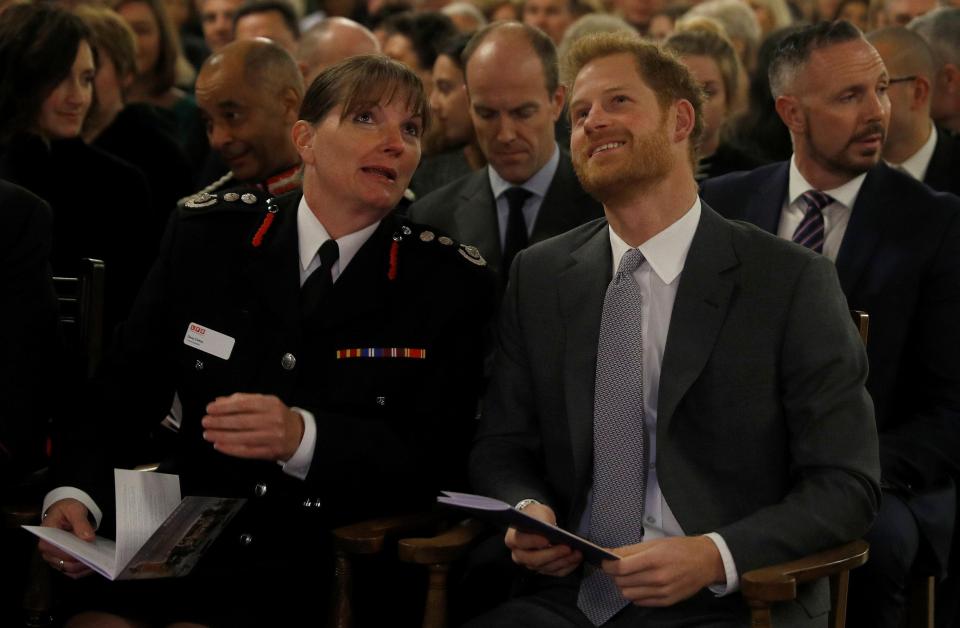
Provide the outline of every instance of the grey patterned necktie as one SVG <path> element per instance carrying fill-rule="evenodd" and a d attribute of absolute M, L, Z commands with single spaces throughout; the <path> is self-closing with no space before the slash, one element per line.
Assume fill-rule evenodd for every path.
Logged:
<path fill-rule="evenodd" d="M 595 380 L 593 435 L 593 494 L 590 524 L 590 538 L 597 545 L 613 548 L 641 542 L 643 537 L 642 521 L 647 480 L 648 440 L 643 401 L 643 343 L 641 329 L 641 291 L 632 274 L 645 260 L 637 249 L 630 249 L 622 257 L 617 271 L 606 291 L 601 322 Z M 600 626 L 628 604 L 611 578 L 600 570 L 587 566 L 580 588 L 577 605 L 594 625 Z"/>

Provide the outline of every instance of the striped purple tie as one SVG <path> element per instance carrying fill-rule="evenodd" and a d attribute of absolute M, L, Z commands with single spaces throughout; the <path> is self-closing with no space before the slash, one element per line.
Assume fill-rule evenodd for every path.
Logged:
<path fill-rule="evenodd" d="M 825 207 L 834 202 L 833 198 L 819 191 L 811 189 L 801 195 L 801 200 L 806 207 L 805 213 L 803 218 L 793 235 L 792 241 L 822 254 L 823 245 L 825 240 L 825 232 L 824 219 L 822 211 Z"/>

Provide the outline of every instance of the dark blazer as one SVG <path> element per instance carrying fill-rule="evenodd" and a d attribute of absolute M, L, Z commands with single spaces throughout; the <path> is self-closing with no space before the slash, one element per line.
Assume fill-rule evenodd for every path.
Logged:
<path fill-rule="evenodd" d="M 114 434 L 117 444 L 157 425 L 168 411 L 175 390 L 182 403 L 182 423 L 163 468 L 180 473 L 184 494 L 243 496 L 251 500 L 217 544 L 207 566 L 233 585 L 244 578 L 261 585 L 277 575 L 287 584 L 295 577 L 315 586 L 330 575 L 329 528 L 376 515 L 428 508 L 441 488 L 465 484 L 465 460 L 482 380 L 483 331 L 493 306 L 493 276 L 458 245 L 420 238 L 423 228 L 390 215 L 384 219 L 339 278 L 319 315 L 302 322 L 299 309 L 299 264 L 296 219 L 299 193 L 271 199 L 277 212 L 259 247 L 251 242 L 268 214 L 266 205 L 219 201 L 208 207 L 179 210 L 167 230 L 162 250 L 109 359 L 86 418 L 94 426 L 100 414 L 109 422 L 95 433 Z M 242 460 L 217 453 L 202 437 L 201 419 L 210 400 L 237 392 L 276 394 L 285 404 L 310 410 L 317 420 L 317 446 L 306 481 L 287 476 L 275 462 Z M 236 339 L 232 353 L 226 361 L 183 343 L 189 323 L 197 323 Z M 426 350 L 424 359 L 337 356 L 340 350 L 384 348 Z M 102 475 L 86 479 L 89 490 L 112 518 L 110 485 Z M 75 462 L 91 461 L 88 438 L 71 443 Z M 249 601 L 268 611 L 276 602 L 259 595 Z M 242 549 L 235 541 L 239 533 L 251 534 L 255 541 Z M 299 602 L 302 622 L 318 609 Z M 78 463 L 65 470 L 76 483 Z M 120 445 L 101 460 L 117 460 Z"/>
<path fill-rule="evenodd" d="M 960 137 L 938 128 L 937 130 L 938 136 L 934 151 L 923 182 L 935 190 L 951 193 L 960 196 Z"/>
<path fill-rule="evenodd" d="M 485 167 L 429 194 L 411 205 L 407 213 L 413 221 L 437 227 L 459 240 L 477 247 L 492 269 L 499 272 L 502 258 L 501 242 L 495 202 Z M 576 177 L 568 154 L 561 150 L 557 171 L 544 199 L 530 237 L 531 244 L 559 234 L 603 215 L 602 206 L 582 189 Z"/>
<path fill-rule="evenodd" d="M 854 330 L 831 263 L 797 247 L 783 243 L 751 226 L 727 222 L 705 205 L 678 286 L 662 364 L 658 410 L 656 468 L 662 492 L 686 535 L 715 531 L 724 536 L 740 573 L 846 542 L 864 533 L 872 521 L 879 501 L 877 444 L 869 398 L 863 386 L 867 369 L 865 352 Z M 607 221 L 600 219 L 525 250 L 516 258 L 501 313 L 499 353 L 471 460 L 471 479 L 477 491 L 514 503 L 532 497 L 552 506 L 562 526 L 577 527 L 591 482 L 594 375 L 604 293 L 613 273 Z M 823 614 L 830 605 L 822 582 L 815 594 L 807 592 L 801 601 L 813 615 Z"/>
<path fill-rule="evenodd" d="M 50 273 L 51 209 L 45 202 L 25 189 L 0 180 L 0 220 L 4 226 L 0 231 L 0 296 L 3 302 L 0 313 L 0 398 L 4 400 L 0 411 L 0 488 L 21 472 L 39 467 L 45 460 L 45 439 L 55 384 L 54 372 L 58 364 L 57 307 Z"/>
<path fill-rule="evenodd" d="M 105 338 L 109 338 L 113 327 L 126 317 L 156 252 L 156 242 L 144 242 L 142 234 L 149 233 L 152 209 L 150 189 L 142 172 L 124 161 L 78 139 L 58 140 L 48 146 L 38 136 L 22 134 L 0 149 L 0 176 L 29 190 L 49 203 L 53 213 L 53 233 L 51 261 L 52 272 L 58 276 L 76 275 L 80 258 L 91 257 L 105 261 Z"/>
<path fill-rule="evenodd" d="M 932 192 L 928 187 L 882 163 L 870 170 L 858 195 L 835 264 L 849 308 L 866 311 L 870 317 L 868 390 L 874 400 L 884 483 L 909 495 L 924 494 L 949 484 L 960 470 L 960 333 L 955 322 L 960 319 L 960 199 L 947 194 Z M 726 216 L 751 222 L 775 234 L 788 188 L 789 164 L 784 162 L 704 182 L 702 197 Z M 914 508 L 920 524 L 941 559 L 945 559 L 953 524 L 952 503 L 941 509 Z"/>

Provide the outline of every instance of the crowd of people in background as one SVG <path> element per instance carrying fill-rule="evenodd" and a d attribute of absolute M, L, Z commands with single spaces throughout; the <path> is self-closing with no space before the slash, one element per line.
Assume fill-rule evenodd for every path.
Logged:
<path fill-rule="evenodd" d="M 0 217 L 5 209 L 36 204 L 39 218 L 3 218 L 16 229 L 2 253 L 33 261 L 0 287 L 7 296 L 20 300 L 23 316 L 2 319 L 2 344 L 12 350 L 0 366 L 0 393 L 34 426 L 24 430 L 0 420 L 0 488 L 48 460 L 48 435 L 36 427 L 63 410 L 49 398 L 43 404 L 35 382 L 61 377 L 22 336 L 51 337 L 56 305 L 50 292 L 20 292 L 19 279 L 41 273 L 47 258 L 54 276 L 76 275 L 82 257 L 106 262 L 104 325 L 106 342 L 129 315 L 164 243 L 171 240 L 179 211 L 225 201 L 233 189 L 258 190 L 251 205 L 303 188 L 305 162 L 320 148 L 297 142 L 303 107 L 325 70 L 350 57 L 384 55 L 405 66 L 423 83 L 423 116 L 431 118 L 418 142 L 422 154 L 395 211 L 438 232 L 417 232 L 424 243 L 443 233 L 469 246 L 460 253 L 494 271 L 498 304 L 505 292 L 513 259 L 527 247 L 604 216 L 604 206 L 584 191 L 570 137 L 577 136 L 578 115 L 556 69 L 585 37 L 606 32 L 653 43 L 681 62 L 701 90 L 702 130 L 691 136 L 692 172 L 705 202 L 727 217 L 756 224 L 789 240 L 803 213 L 791 217 L 798 177 L 816 189 L 840 190 L 859 181 L 852 192 L 835 194 L 822 207 L 827 223 L 825 240 L 815 249 L 836 262 L 844 294 L 852 306 L 860 297 L 879 315 L 876 347 L 869 347 L 871 379 L 880 430 L 881 487 L 901 497 L 920 523 L 908 540 L 879 524 L 872 542 L 913 545 L 913 553 L 885 557 L 876 551 L 878 569 L 907 574 L 921 555 L 932 554 L 930 573 L 954 577 L 947 565 L 957 564 L 954 526 L 929 525 L 910 500 L 919 486 L 941 490 L 948 468 L 957 469 L 939 447 L 959 443 L 955 333 L 944 339 L 920 333 L 912 324 L 956 326 L 956 206 L 960 194 L 960 0 L 0 0 Z M 881 259 L 875 248 L 890 244 L 882 237 L 853 250 L 866 209 L 851 217 L 850 208 L 876 198 L 876 207 L 896 198 L 903 212 L 926 211 L 928 234 L 909 222 L 895 228 L 910 243 Z M 802 73 L 839 45 L 864 56 L 863 76 L 877 70 L 878 111 L 864 114 L 874 86 L 830 92 L 828 71 L 815 80 Z M 871 585 L 887 590 L 895 602 L 872 610 L 895 618 L 902 612 L 904 581 L 886 582 L 879 575 Z M 931 439 L 916 446 L 897 417 L 921 415 L 933 428 Z M 804 29 L 818 23 L 842 23 L 841 33 L 804 41 Z M 892 477 L 910 465 L 904 458 L 925 456 L 943 463 L 898 476 L 903 480 L 891 486 Z M 872 270 L 897 262 L 892 279 L 877 271 L 874 284 L 854 290 L 866 264 Z M 893 392 L 907 384 L 925 396 L 914 408 Z M 854 626 L 879 626 L 868 609 L 852 606 Z M 17 251 L 16 233 L 43 233 L 30 251 Z M 903 297 L 917 306 L 884 317 L 886 304 Z M 815 180 L 810 172 L 848 172 L 849 178 Z M 309 162 L 306 177 L 322 177 L 324 167 Z M 775 213 L 750 203 L 767 194 Z M 931 251 L 929 257 L 898 258 L 906 251 Z M 908 377 L 906 365 L 917 366 L 927 379 Z M 827 213 L 831 203 L 848 205 L 846 213 Z M 490 26 L 516 21 L 523 31 Z M 909 454 L 887 453 L 907 441 Z M 311 120 L 318 130 L 328 111 Z M 898 226 L 898 217 L 876 219 Z"/>

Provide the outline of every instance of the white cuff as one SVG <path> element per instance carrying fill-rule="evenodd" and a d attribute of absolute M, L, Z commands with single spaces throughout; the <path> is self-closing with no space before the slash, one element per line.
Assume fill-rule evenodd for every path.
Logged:
<path fill-rule="evenodd" d="M 733 557 L 724 539 L 718 533 L 712 532 L 705 535 L 708 538 L 713 541 L 720 553 L 724 568 L 726 579 L 726 583 L 713 585 L 707 588 L 719 598 L 739 590 L 739 578 Z"/>
<path fill-rule="evenodd" d="M 286 461 L 278 461 L 282 468 L 283 472 L 304 481 L 309 473 L 312 462 L 316 444 L 317 434 L 315 416 L 311 412 L 293 406 L 291 409 L 301 415 L 304 425 L 304 433 L 300 444 L 292 457 Z"/>
<path fill-rule="evenodd" d="M 69 498 L 75 499 L 79 501 L 85 506 L 94 519 L 94 530 L 99 528 L 102 518 L 102 512 L 90 495 L 83 491 L 74 487 L 64 486 L 52 490 L 46 495 L 43 502 L 42 511 L 45 514 L 50 507 L 58 501 Z"/>

